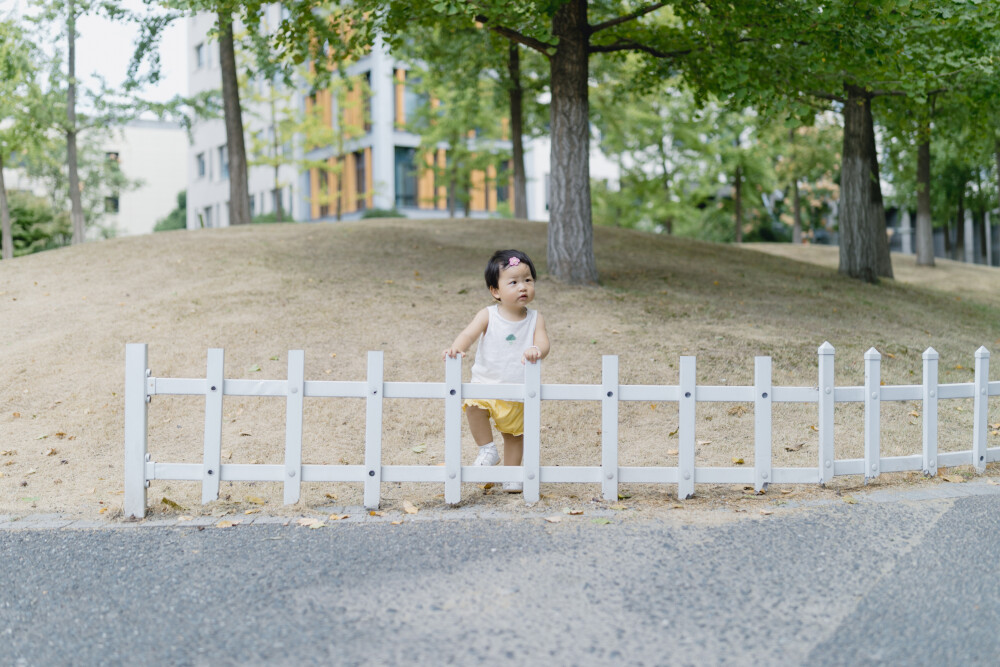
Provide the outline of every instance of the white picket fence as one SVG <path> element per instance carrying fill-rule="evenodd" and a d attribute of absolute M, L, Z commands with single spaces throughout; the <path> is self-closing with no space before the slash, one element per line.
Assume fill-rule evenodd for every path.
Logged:
<path fill-rule="evenodd" d="M 201 481 L 203 503 L 218 499 L 220 481 L 282 481 L 286 505 L 299 501 L 301 482 L 363 482 L 365 507 L 378 508 L 382 482 L 425 482 L 443 484 L 446 503 L 460 503 L 462 482 L 522 482 L 525 502 L 538 502 L 540 483 L 600 483 L 604 499 L 617 500 L 620 483 L 676 484 L 679 499 L 692 497 L 696 484 L 752 484 L 759 491 L 771 483 L 825 483 L 839 475 L 864 475 L 866 481 L 884 472 L 920 471 L 933 476 L 938 467 L 971 464 L 981 473 L 987 462 L 1000 460 L 1000 447 L 987 448 L 988 397 L 1000 395 L 1000 382 L 989 382 L 989 352 L 984 346 L 975 352 L 975 379 L 972 383 L 938 384 L 938 353 L 930 347 L 923 354 L 923 384 L 883 386 L 880 379 L 881 355 L 873 348 L 865 353 L 865 386 L 834 386 L 834 348 L 827 342 L 818 348 L 818 384 L 814 387 L 773 387 L 771 357 L 756 357 L 754 386 L 696 386 L 696 361 L 694 356 L 680 356 L 679 385 L 620 385 L 617 356 L 603 356 L 601 384 L 541 384 L 540 364 L 526 364 L 524 385 L 491 385 L 463 383 L 461 359 L 445 360 L 445 382 L 384 382 L 382 352 L 369 352 L 365 381 L 307 381 L 304 377 L 304 351 L 289 351 L 287 380 L 224 379 L 222 349 L 208 349 L 206 378 L 185 379 L 153 377 L 147 367 L 147 345 L 130 343 L 126 348 L 125 411 L 125 516 L 144 517 L 146 509 L 146 490 L 151 479 Z M 223 396 L 283 396 L 286 402 L 285 464 L 222 464 Z M 366 398 L 365 465 L 311 465 L 302 463 L 303 398 Z M 461 465 L 462 402 L 466 397 L 525 401 L 523 466 L 474 467 Z M 445 411 L 444 466 L 382 465 L 383 399 L 442 399 Z M 601 466 L 540 466 L 541 400 L 600 401 L 602 413 Z M 620 401 L 678 402 L 678 466 L 627 467 L 618 465 L 618 408 Z M 695 416 L 698 402 L 752 402 L 754 406 L 754 467 L 695 467 Z M 148 402 L 156 395 L 204 395 L 206 401 L 203 461 L 195 463 L 163 463 L 150 460 L 147 450 Z M 815 467 L 772 467 L 772 403 L 815 403 L 818 413 L 818 457 Z M 883 401 L 922 401 L 923 453 L 889 458 L 880 456 L 880 406 Z M 970 450 L 938 453 L 938 400 L 974 398 L 974 423 Z M 836 403 L 864 403 L 864 459 L 834 459 L 834 408 Z"/>

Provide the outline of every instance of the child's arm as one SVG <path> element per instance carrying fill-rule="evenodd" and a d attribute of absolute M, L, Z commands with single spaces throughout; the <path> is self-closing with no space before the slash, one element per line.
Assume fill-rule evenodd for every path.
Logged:
<path fill-rule="evenodd" d="M 489 315 L 488 310 L 484 308 L 476 314 L 472 321 L 457 337 L 450 347 L 446 349 L 443 354 L 443 358 L 449 357 L 453 358 L 458 355 L 464 355 L 469 348 L 486 330 L 489 320 Z"/>
<path fill-rule="evenodd" d="M 534 363 L 546 357 L 550 350 L 550 345 L 543 318 L 540 313 L 537 316 L 533 345 L 526 349 L 523 356 L 522 363 L 526 361 Z"/>

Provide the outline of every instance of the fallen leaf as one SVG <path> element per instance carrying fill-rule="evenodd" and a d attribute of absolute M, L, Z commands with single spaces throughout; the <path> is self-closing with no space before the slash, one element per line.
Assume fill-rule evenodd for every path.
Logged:
<path fill-rule="evenodd" d="M 789 495 L 793 493 L 794 491 L 790 489 L 783 489 L 779 492 L 784 495 Z"/>
<path fill-rule="evenodd" d="M 297 520 L 297 525 L 305 527 L 314 528 L 319 528 L 325 526 L 319 519 L 312 517 L 304 517 Z"/>
<path fill-rule="evenodd" d="M 346 514 L 332 514 L 327 518 L 330 520 L 334 520 L 334 521 L 346 519 L 350 516 Z"/>
<path fill-rule="evenodd" d="M 190 521 L 194 518 L 193 517 L 185 515 L 178 517 L 177 520 L 179 522 Z"/>
<path fill-rule="evenodd" d="M 668 437 L 672 437 L 676 435 L 678 433 L 679 427 L 678 425 L 678 427 L 669 433 L 668 432 Z"/>
<path fill-rule="evenodd" d="M 679 454 L 678 450 L 674 449 L 672 450 L 668 450 L 667 453 L 669 455 L 677 455 Z"/>
<path fill-rule="evenodd" d="M 818 432 L 818 428 L 814 425 L 811 424 L 809 427 L 812 431 Z"/>
<path fill-rule="evenodd" d="M 706 445 L 710 445 L 712 441 L 704 440 L 699 440 L 698 442 L 697 440 L 697 445 L 702 446 Z"/>
<path fill-rule="evenodd" d="M 571 515 L 580 515 L 584 514 L 584 510 L 576 510 L 568 508 L 564 508 L 563 512 L 566 514 Z"/>
<path fill-rule="evenodd" d="M 261 368 L 259 364 L 254 364 L 247 370 L 250 372 L 257 372 L 261 371 Z"/>
<path fill-rule="evenodd" d="M 402 520 L 395 520 L 390 522 L 391 525 L 400 525 L 404 523 Z"/>
<path fill-rule="evenodd" d="M 250 431 L 242 430 L 239 435 L 245 437 L 253 436 L 252 435 L 252 433 L 248 432 Z"/>
<path fill-rule="evenodd" d="M 20 418 L 21 414 L 18 412 L 13 412 L 13 417 L 16 418 Z"/>
<path fill-rule="evenodd" d="M 887 352 L 886 355 L 889 358 L 895 358 L 895 355 Z"/>
<path fill-rule="evenodd" d="M 50 449 L 43 451 L 44 455 L 49 456 L 53 456 L 57 454 L 57 450 L 50 448 Z"/>
<path fill-rule="evenodd" d="M 793 445 L 789 446 L 785 446 L 785 450 L 789 452 L 795 452 L 801 450 L 805 443 L 803 442 L 804 443 L 800 443 Z"/>
<path fill-rule="evenodd" d="M 373 510 L 369 512 L 370 516 L 384 516 L 386 512 Z"/>
<path fill-rule="evenodd" d="M 747 412 L 746 406 L 741 405 L 737 405 L 732 408 L 728 410 L 728 414 L 734 416 L 741 416 Z"/>
<path fill-rule="evenodd" d="M 920 417 L 920 414 L 916 411 L 911 411 L 909 414 L 909 416 L 916 418 Z"/>
<path fill-rule="evenodd" d="M 34 469 L 30 469 L 24 474 L 28 475 L 31 475 L 36 473 L 37 471 Z"/>
<path fill-rule="evenodd" d="M 844 496 L 843 498 L 844 502 L 848 504 L 852 504 L 852 505 L 857 503 L 857 501 L 854 497 L 850 496 Z"/>
<path fill-rule="evenodd" d="M 325 497 L 329 499 L 337 500 L 338 498 L 335 494 L 331 493 L 324 493 Z"/>
<path fill-rule="evenodd" d="M 270 357 L 269 360 L 276 361 L 280 360 L 279 359 L 279 356 L 275 355 Z"/>
<path fill-rule="evenodd" d="M 228 450 L 222 450 L 221 454 L 222 458 L 226 459 L 227 460 L 231 460 L 232 456 L 232 451 Z"/>
<path fill-rule="evenodd" d="M 162 497 L 161 503 L 171 508 L 182 512 L 185 508 L 173 501 L 166 497 Z M 92 493 L 96 492 L 96 488 L 91 490 L 91 494 Z"/>
<path fill-rule="evenodd" d="M 254 496 L 250 496 L 246 498 L 247 502 L 255 504 L 262 505 L 266 504 L 266 500 L 262 498 Z"/>
<path fill-rule="evenodd" d="M 732 463 L 736 465 L 742 465 L 744 464 L 744 460 L 743 458 L 733 457 L 732 459 Z"/>
<path fill-rule="evenodd" d="M 488 490 L 494 487 L 494 483 L 490 482 L 478 486 L 482 489 L 484 490 Z"/>
<path fill-rule="evenodd" d="M 773 514 L 773 510 L 765 509 L 761 509 L 760 512 L 761 515 L 771 515 Z"/>
<path fill-rule="evenodd" d="M 944 475 L 940 477 L 944 481 L 951 483 L 964 483 L 967 479 L 959 475 Z"/>
<path fill-rule="evenodd" d="M 655 410 L 656 408 L 656 404 L 650 404 L 650 409 Z"/>
<path fill-rule="evenodd" d="M 607 518 L 603 517 L 598 517 L 591 520 L 593 524 L 603 525 L 610 524 L 611 520 Z"/>
<path fill-rule="evenodd" d="M 250 515 L 259 513 L 262 511 L 258 508 L 254 508 L 256 509 L 250 509 L 245 511 L 244 514 L 246 515 Z"/>
<path fill-rule="evenodd" d="M 227 528 L 232 527 L 235 525 L 233 521 L 227 520 L 221 520 L 215 524 L 216 527 L 221 528 Z"/>
<path fill-rule="evenodd" d="M 108 508 L 106 507 L 102 508 L 101 508 L 98 513 L 101 514 L 103 514 L 107 512 Z"/>
<path fill-rule="evenodd" d="M 619 511 L 629 509 L 625 506 L 620 504 L 618 504 L 610 506 L 610 509 Z"/>
<path fill-rule="evenodd" d="M 426 444 L 422 443 L 412 447 L 412 451 L 415 453 L 423 453 L 425 452 L 427 447 Z"/>
<path fill-rule="evenodd" d="M 12 456 L 17 454 L 16 450 L 2 450 L 4 451 L 0 451 L 0 455 L 7 456 Z"/>
<path fill-rule="evenodd" d="M 403 501 L 403 507 L 404 511 L 408 514 L 416 514 L 419 512 L 419 508 L 408 501 Z"/>
<path fill-rule="evenodd" d="M 562 517 L 560 516 L 552 516 L 550 517 L 545 517 L 545 521 L 549 522 L 550 523 L 557 523 L 562 521 Z"/>

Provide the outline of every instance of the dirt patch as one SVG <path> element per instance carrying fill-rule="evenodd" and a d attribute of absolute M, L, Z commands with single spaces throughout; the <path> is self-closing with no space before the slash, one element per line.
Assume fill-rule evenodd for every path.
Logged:
<path fill-rule="evenodd" d="M 151 374 L 161 377 L 204 377 L 207 347 L 224 347 L 226 378 L 283 379 L 290 349 L 305 350 L 306 379 L 364 380 L 367 350 L 384 350 L 386 381 L 444 381 L 441 351 L 489 298 L 481 279 L 484 262 L 497 247 L 516 247 L 529 253 L 541 272 L 535 305 L 546 319 L 554 350 L 543 366 L 543 383 L 601 383 L 601 354 L 618 354 L 622 384 L 675 384 L 680 355 L 696 355 L 698 384 L 752 385 L 755 354 L 773 357 L 775 386 L 815 386 L 817 347 L 826 340 L 835 345 L 837 385 L 864 384 L 863 352 L 873 346 L 882 351 L 885 384 L 919 384 L 922 351 L 932 345 L 941 355 L 941 383 L 971 381 L 975 349 L 1000 345 L 1000 280 L 995 270 L 940 261 L 933 281 L 909 287 L 899 260 L 896 280 L 873 286 L 840 277 L 830 268 L 739 248 L 606 228 L 594 229 L 600 287 L 565 286 L 545 275 L 546 225 L 495 220 L 388 220 L 324 225 L 274 225 L 166 233 L 88 244 L 0 263 L 0 374 L 6 381 L 0 389 L 0 514 L 51 512 L 90 517 L 114 515 L 122 504 L 124 344 L 148 342 Z M 304 483 L 301 504 L 283 509 L 280 483 L 223 483 L 220 502 L 202 507 L 198 483 L 153 481 L 148 494 L 153 512 L 238 512 L 264 507 L 269 514 L 361 504 L 361 485 Z M 283 463 L 284 404 L 281 398 L 225 398 L 223 448 L 228 463 Z M 306 399 L 303 462 L 362 464 L 365 413 L 361 399 Z M 438 401 L 385 400 L 384 463 L 430 466 L 443 462 L 443 407 Z M 599 405 L 563 401 L 543 404 L 542 465 L 600 465 Z M 621 465 L 676 465 L 677 405 L 633 401 L 620 408 Z M 154 461 L 198 463 L 202 453 L 204 398 L 155 396 L 149 410 L 149 450 Z M 729 466 L 736 457 L 753 466 L 753 412 L 718 403 L 698 405 L 698 465 Z M 817 455 L 816 412 L 803 405 L 775 404 L 774 466 L 815 466 Z M 921 452 L 919 403 L 882 405 L 882 453 L 887 456 Z M 972 399 L 941 403 L 941 451 L 970 447 Z M 858 405 L 840 405 L 836 413 L 837 459 L 863 455 Z M 443 504 L 442 487 L 424 484 L 384 484 L 383 499 L 388 508 L 409 500 L 425 508 Z M 684 506 L 728 507 L 730 503 L 758 503 L 737 486 L 698 486 L 698 499 Z M 632 505 L 674 507 L 673 486 L 623 485 Z M 544 485 L 542 491 L 554 506 L 601 495 L 598 485 Z M 463 502 L 508 509 L 523 500 L 470 484 L 463 487 Z M 834 494 L 860 488 L 861 479 L 839 477 L 830 488 L 794 487 L 793 494 Z M 922 483 L 912 474 L 881 477 L 877 484 Z M 469 465 L 475 447 L 466 431 L 462 446 Z M 989 422 L 1000 423 L 1000 407 L 994 399 Z M 995 362 L 990 379 L 1000 378 Z"/>

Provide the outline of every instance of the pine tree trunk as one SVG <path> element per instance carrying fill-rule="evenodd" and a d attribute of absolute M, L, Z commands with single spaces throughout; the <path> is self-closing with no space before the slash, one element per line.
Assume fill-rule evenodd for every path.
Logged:
<path fill-rule="evenodd" d="M 240 99 L 239 95 L 231 16 L 221 11 L 218 15 L 220 35 L 220 65 L 222 76 L 223 100 L 225 122 L 227 138 L 227 150 L 229 162 L 229 182 L 230 186 L 229 225 L 249 224 L 251 220 L 250 213 L 246 156 Z"/>
<path fill-rule="evenodd" d="M 523 137 L 523 94 L 520 79 L 519 45 L 512 41 L 509 46 L 509 57 L 508 66 L 510 81 L 509 101 L 510 107 L 510 128 L 512 144 L 514 217 L 518 219 L 527 219 L 526 182 L 526 176 L 524 162 Z"/>
<path fill-rule="evenodd" d="M 918 147 L 917 178 L 916 250 L 916 265 L 921 266 L 935 266 L 934 256 L 933 235 L 931 212 L 930 185 L 931 161 L 929 127 L 925 127 L 926 135 L 922 135 L 921 142 Z"/>
<path fill-rule="evenodd" d="M 552 102 L 550 106 L 551 134 L 550 219 L 548 228 L 547 269 L 554 277 L 572 284 L 595 284 L 598 279 L 593 249 L 589 164 L 588 46 L 587 0 L 569 0 L 554 13 L 552 26 L 553 34 L 558 40 L 558 45 L 550 60 Z"/>
<path fill-rule="evenodd" d="M 734 183 L 734 198 L 735 220 L 735 243 L 742 243 L 742 232 L 743 228 L 742 211 L 742 166 L 738 165 L 735 172 Z"/>
<path fill-rule="evenodd" d="M 3 176 L 3 155 L 0 153 L 0 259 L 8 260 L 13 258 L 12 225 L 10 214 L 7 193 Z"/>
<path fill-rule="evenodd" d="M 880 277 L 892 277 L 884 211 L 880 187 L 870 96 L 862 87 L 846 84 L 847 101 L 844 106 L 844 138 L 841 169 L 840 232 L 839 273 L 875 284 Z"/>
<path fill-rule="evenodd" d="M 76 97 L 75 62 L 75 26 L 76 12 L 74 0 L 68 0 L 67 6 L 68 59 L 67 120 L 66 136 L 67 146 L 67 160 L 69 187 L 69 194 L 71 206 L 72 245 L 84 243 L 86 230 L 81 198 L 81 185 L 79 180 L 76 117 L 75 105 Z"/>

